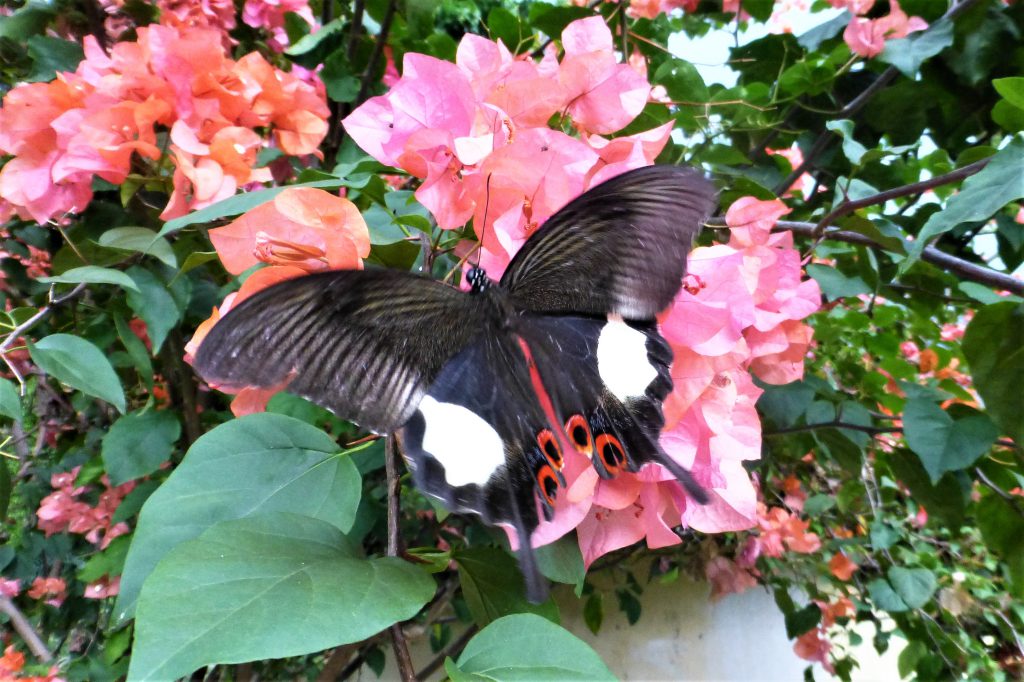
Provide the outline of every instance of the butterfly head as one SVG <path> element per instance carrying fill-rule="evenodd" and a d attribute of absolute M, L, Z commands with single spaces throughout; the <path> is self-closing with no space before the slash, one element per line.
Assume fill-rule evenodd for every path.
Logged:
<path fill-rule="evenodd" d="M 466 276 L 471 288 L 471 293 L 477 294 L 485 291 L 491 287 L 493 283 L 482 268 L 478 266 L 471 267 Z"/>

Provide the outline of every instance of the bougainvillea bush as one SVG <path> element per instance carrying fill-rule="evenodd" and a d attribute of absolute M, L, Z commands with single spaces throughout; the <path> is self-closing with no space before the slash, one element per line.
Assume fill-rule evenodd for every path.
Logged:
<path fill-rule="evenodd" d="M 597 653 L 560 626 L 556 602 L 528 603 L 512 551 L 521 540 L 439 507 L 414 489 L 385 441 L 283 390 L 204 384 L 189 367 L 206 334 L 231 307 L 272 283 L 324 269 L 386 267 L 423 272 L 458 286 L 470 262 L 497 278 L 526 239 L 565 203 L 609 177 L 655 163 L 699 166 L 719 187 L 720 208 L 704 229 L 677 297 L 658 320 L 675 356 L 661 445 L 706 488 L 711 501 L 699 505 L 657 464 L 607 481 L 569 455 L 555 515 L 533 534 L 543 573 L 570 599 L 582 599 L 586 626 L 599 635 L 606 610 L 622 609 L 631 623 L 643 618 L 642 594 L 651 581 L 706 580 L 713 600 L 760 586 L 773 592 L 796 655 L 819 664 L 807 673 L 850 678 L 862 648 L 900 646 L 899 675 L 917 679 L 1020 679 L 1024 671 L 1024 281 L 1018 275 L 1024 262 L 1024 5 L 998 0 L 628 0 L 571 4 L 452 0 L 126 2 L 10 3 L 0 10 L 0 220 L 2 224 L 0 444 L 0 680 L 202 679 L 346 679 L 365 665 L 389 678 L 504 676 L 610 678 Z M 426 637 L 437 659 L 417 672 L 408 660 L 408 641 Z"/>

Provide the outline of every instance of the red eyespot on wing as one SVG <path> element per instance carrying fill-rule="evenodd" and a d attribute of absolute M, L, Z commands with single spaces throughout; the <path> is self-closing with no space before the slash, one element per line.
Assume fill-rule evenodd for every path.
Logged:
<path fill-rule="evenodd" d="M 537 442 L 542 452 L 550 463 L 553 468 L 560 471 L 563 466 L 563 459 L 561 450 L 555 437 L 551 430 L 547 429 L 542 429 L 537 436 Z"/>
<path fill-rule="evenodd" d="M 589 458 L 593 456 L 594 446 L 593 438 L 587 421 L 581 414 L 576 414 L 569 418 L 565 425 L 566 433 L 570 441 L 580 453 L 584 454 Z"/>
<path fill-rule="evenodd" d="M 537 482 L 541 492 L 545 500 L 549 506 L 554 506 L 558 488 L 558 480 L 552 468 L 548 465 L 543 465 L 537 473 Z"/>
<path fill-rule="evenodd" d="M 624 450 L 620 441 L 614 436 L 605 433 L 597 436 L 595 443 L 595 449 L 605 469 L 611 474 L 618 474 L 626 463 L 626 458 Z"/>

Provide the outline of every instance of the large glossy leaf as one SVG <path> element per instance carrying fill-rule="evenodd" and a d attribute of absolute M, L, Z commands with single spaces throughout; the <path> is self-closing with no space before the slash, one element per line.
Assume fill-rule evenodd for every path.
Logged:
<path fill-rule="evenodd" d="M 20 421 L 23 416 L 20 394 L 14 383 L 6 379 L 0 378 L 0 414 L 15 420 Z"/>
<path fill-rule="evenodd" d="M 475 679 L 498 680 L 580 680 L 595 681 L 616 679 L 598 655 L 585 643 L 563 628 L 541 617 L 530 614 L 518 614 L 500 618 L 486 627 L 470 640 L 455 665 L 459 671 Z"/>
<path fill-rule="evenodd" d="M 987 306 L 979 310 L 968 325 L 963 341 L 963 352 L 967 359 L 974 384 L 985 403 L 986 409 L 1005 433 L 1018 443 L 1024 441 L 1024 401 L 1021 397 L 1024 388 L 1024 305 L 1006 302 Z"/>
<path fill-rule="evenodd" d="M 462 589 L 468 607 L 478 625 L 483 626 L 503 616 L 515 613 L 536 613 L 557 623 L 559 619 L 558 608 L 550 598 L 540 604 L 532 604 L 526 598 L 523 577 L 513 557 L 503 550 L 495 547 L 474 547 L 453 552 L 452 558 L 457 562 Z"/>
<path fill-rule="evenodd" d="M 105 470 L 115 486 L 153 472 L 170 457 L 181 430 L 179 421 L 172 412 L 151 410 L 146 412 L 134 412 L 123 416 L 114 423 L 103 438 L 101 452 Z"/>
<path fill-rule="evenodd" d="M 970 466 L 992 445 L 998 434 L 994 424 L 986 415 L 976 414 L 955 420 L 945 411 L 929 400 L 914 399 L 908 401 L 903 415 L 904 433 L 908 446 L 919 456 L 934 485 L 946 472 L 959 470 Z"/>
<path fill-rule="evenodd" d="M 361 478 L 354 464 L 345 456 L 334 456 L 338 449 L 333 440 L 321 431 L 296 419 L 275 414 L 255 414 L 221 425 L 195 442 L 182 462 L 168 479 L 146 502 L 142 510 L 122 578 L 116 611 L 118 619 L 130 618 L 142 583 L 164 555 L 180 543 L 196 537 L 216 522 L 274 511 L 286 511 L 317 518 L 347 532 L 353 523 L 361 492 Z"/>
<path fill-rule="evenodd" d="M 997 153 L 985 168 L 964 181 L 960 192 L 949 199 L 944 210 L 938 211 L 931 215 L 908 250 L 908 257 L 900 266 L 900 273 L 906 273 L 921 254 L 925 246 L 935 237 L 951 230 L 961 223 L 988 219 L 996 211 L 1010 202 L 1024 197 L 1024 140 L 1016 139 Z"/>
<path fill-rule="evenodd" d="M 935 23 L 922 33 L 915 33 L 903 38 L 887 40 L 882 54 L 878 55 L 878 60 L 893 65 L 909 78 L 914 78 L 924 61 L 938 54 L 954 43 L 953 23 L 951 19 L 944 19 Z"/>
<path fill-rule="evenodd" d="M 97 242 L 102 246 L 114 249 L 137 252 L 147 255 L 151 255 L 172 268 L 177 266 L 177 260 L 169 243 L 150 229 L 141 227 L 117 227 L 104 232 Z"/>
<path fill-rule="evenodd" d="M 38 281 L 48 283 L 95 283 L 114 284 L 129 290 L 138 291 L 137 287 L 133 280 L 125 273 L 115 269 L 96 266 L 83 266 L 64 271 L 59 275 L 48 277 L 39 277 Z"/>
<path fill-rule="evenodd" d="M 164 224 L 159 233 L 161 237 L 168 235 L 190 225 L 201 223 L 207 223 L 217 219 L 241 214 L 271 200 L 281 192 L 290 187 L 308 187 L 326 189 L 337 189 L 343 185 L 343 181 L 339 179 L 330 179 L 301 183 L 297 183 L 283 187 L 277 187 L 238 194 L 223 200 L 199 210 L 171 220 Z"/>
<path fill-rule="evenodd" d="M 134 266 L 127 271 L 136 286 L 136 290 L 128 293 L 127 302 L 135 314 L 145 322 L 148 335 L 152 345 L 152 351 L 154 355 L 158 353 L 167 335 L 180 320 L 180 311 L 168 287 L 152 272 L 140 266 Z"/>
<path fill-rule="evenodd" d="M 129 680 L 166 680 L 187 675 L 201 666 L 301 655 L 364 639 L 397 622 L 413 617 L 433 595 L 436 587 L 430 577 L 413 565 L 396 558 L 363 559 L 337 528 L 322 520 L 281 512 L 216 523 L 197 538 L 177 546 L 160 562 L 145 583 L 139 601 Z"/>
<path fill-rule="evenodd" d="M 107 401 L 123 413 L 126 407 L 123 390 L 119 379 L 109 361 L 99 348 L 82 338 L 67 334 L 53 334 L 42 339 L 36 344 L 29 343 L 28 347 L 33 360 L 43 371 L 70 386 L 87 394 Z"/>

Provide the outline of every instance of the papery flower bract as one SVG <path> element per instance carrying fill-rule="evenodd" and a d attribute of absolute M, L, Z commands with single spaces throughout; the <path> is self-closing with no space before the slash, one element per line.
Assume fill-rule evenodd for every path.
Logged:
<path fill-rule="evenodd" d="M 832 646 L 826 635 L 820 627 L 815 627 L 797 638 L 793 646 L 794 651 L 801 659 L 820 663 L 824 669 L 830 673 L 835 673 L 829 656 Z"/>
<path fill-rule="evenodd" d="M 32 599 L 41 599 L 46 597 L 45 602 L 47 604 L 59 608 L 68 594 L 66 593 L 67 587 L 65 581 L 60 578 L 46 578 L 38 577 L 33 582 L 30 588 L 25 594 Z"/>
<path fill-rule="evenodd" d="M 718 556 L 710 560 L 705 566 L 705 577 L 711 585 L 710 599 L 716 601 L 728 594 L 741 593 L 757 585 L 757 579 L 747 570 L 726 557 Z"/>
<path fill-rule="evenodd" d="M 370 245 L 368 229 L 358 209 L 348 200 L 318 189 L 310 188 L 286 188 L 271 200 L 247 212 L 226 226 L 210 230 L 210 238 L 228 272 L 239 274 L 259 262 L 297 267 L 310 272 L 331 268 L 361 268 L 362 259 L 369 255 Z"/>
<path fill-rule="evenodd" d="M 574 123 L 583 130 L 601 134 L 614 132 L 624 127 L 640 114 L 646 104 L 651 87 L 646 78 L 629 66 L 616 61 L 611 31 L 601 16 L 595 16 L 573 22 L 563 30 L 562 39 L 565 55 L 560 65 L 559 80 L 563 87 L 568 101 L 567 109 Z"/>
<path fill-rule="evenodd" d="M 833 576 L 842 581 L 849 581 L 854 573 L 859 567 L 856 563 L 851 560 L 844 554 L 840 552 L 835 554 L 829 562 L 829 569 Z"/>
<path fill-rule="evenodd" d="M 19 581 L 15 579 L 0 578 L 0 595 L 7 597 L 13 597 L 18 595 L 21 589 Z"/>
<path fill-rule="evenodd" d="M 246 0 L 242 12 L 243 21 L 247 26 L 267 29 L 271 35 L 267 42 L 270 47 L 279 52 L 283 52 L 289 45 L 288 35 L 285 29 L 286 13 L 294 13 L 301 17 L 311 26 L 316 26 L 316 20 L 310 8 L 307 0 Z"/>
<path fill-rule="evenodd" d="M 846 27 L 843 37 L 853 53 L 866 57 L 872 57 L 884 51 L 886 40 L 906 37 L 910 33 L 926 29 L 929 25 L 918 16 L 909 17 L 900 7 L 896 0 L 890 0 L 890 13 L 886 16 L 874 19 L 859 16 L 855 16 Z"/>
<path fill-rule="evenodd" d="M 24 654 L 16 650 L 15 646 L 13 644 L 6 646 L 3 656 L 0 656 L 0 671 L 10 673 L 17 673 L 23 669 L 25 662 L 25 658 Z"/>
<path fill-rule="evenodd" d="M 119 575 L 112 578 L 109 576 L 105 576 L 94 582 L 88 584 L 85 588 L 83 596 L 87 599 L 102 599 L 118 595 L 121 578 Z"/>

